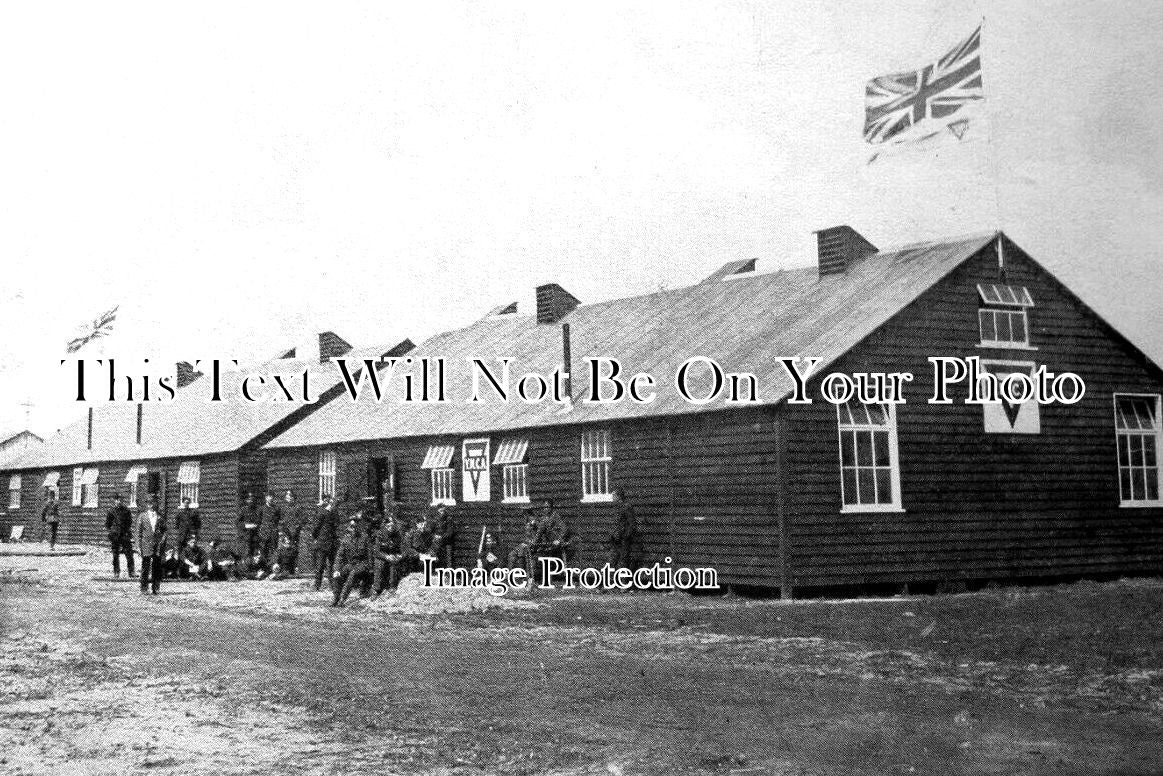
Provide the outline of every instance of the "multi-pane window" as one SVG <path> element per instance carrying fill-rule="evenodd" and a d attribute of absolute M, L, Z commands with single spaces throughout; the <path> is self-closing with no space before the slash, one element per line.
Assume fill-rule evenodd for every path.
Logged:
<path fill-rule="evenodd" d="M 895 411 L 891 405 L 866 404 L 854 399 L 845 404 L 837 405 L 840 448 L 842 502 L 844 511 L 869 511 L 900 508 L 900 483 L 895 420 Z"/>
<path fill-rule="evenodd" d="M 1158 449 L 1160 437 L 1160 397 L 1156 395 L 1115 395 L 1115 418 L 1118 458 L 1120 503 L 1127 506 L 1146 505 L 1158 505 L 1160 501 Z"/>
<path fill-rule="evenodd" d="M 455 454 L 455 446 L 436 444 L 429 447 L 420 468 L 430 470 L 432 504 L 455 504 L 455 494 L 453 488 L 453 472 L 452 461 Z"/>
<path fill-rule="evenodd" d="M 528 502 L 528 465 L 526 460 L 529 442 L 528 438 L 514 438 L 503 440 L 498 448 L 493 461 L 493 465 L 502 467 L 503 497 L 504 502 Z"/>
<path fill-rule="evenodd" d="M 610 500 L 612 492 L 610 478 L 612 458 L 611 453 L 610 434 L 609 430 L 590 430 L 582 433 L 581 444 L 582 492 L 584 500 Z"/>
<path fill-rule="evenodd" d="M 72 492 L 71 505 L 80 507 L 82 503 L 82 479 L 84 472 L 84 468 L 74 468 L 71 482 L 72 488 Z"/>
<path fill-rule="evenodd" d="M 319 452 L 318 480 L 319 502 L 323 503 L 336 494 L 336 452 L 331 450 L 324 450 Z"/>
<path fill-rule="evenodd" d="M 137 508 L 138 504 L 138 490 L 139 478 L 149 472 L 146 465 L 137 464 L 130 467 L 125 476 L 125 483 L 127 484 L 128 496 L 128 506 L 131 508 Z"/>
<path fill-rule="evenodd" d="M 9 491 L 8 506 L 11 510 L 20 508 L 21 502 L 21 487 L 22 479 L 20 474 L 12 474 L 9 479 Z"/>
<path fill-rule="evenodd" d="M 432 499 L 432 504 L 455 504 L 453 485 L 453 468 L 448 468 L 435 468 L 430 470 Z"/>
<path fill-rule="evenodd" d="M 178 476 L 178 482 L 180 486 L 179 500 L 189 499 L 191 507 L 197 507 L 199 499 L 200 465 L 199 461 L 185 461 L 180 464 Z"/>
<path fill-rule="evenodd" d="M 1031 295 L 1025 287 L 1000 284 L 979 284 L 978 289 L 983 305 L 979 310 L 979 331 L 982 345 L 996 347 L 1029 347 L 1028 309 L 1034 305 Z"/>
<path fill-rule="evenodd" d="M 59 483 L 61 472 L 57 471 L 53 471 L 46 474 L 43 484 L 44 489 L 45 489 L 52 493 L 54 498 L 59 498 Z"/>
<path fill-rule="evenodd" d="M 513 464 L 504 466 L 502 470 L 503 478 L 503 488 L 504 500 L 510 502 L 528 502 L 528 464 Z"/>
<path fill-rule="evenodd" d="M 82 506 L 85 508 L 97 508 L 99 501 L 99 487 L 98 483 L 99 469 L 93 467 L 83 469 L 80 482 L 81 486 L 81 494 Z"/>

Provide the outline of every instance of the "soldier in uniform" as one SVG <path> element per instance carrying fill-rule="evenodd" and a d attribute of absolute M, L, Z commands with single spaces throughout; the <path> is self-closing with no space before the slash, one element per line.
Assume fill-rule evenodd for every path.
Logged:
<path fill-rule="evenodd" d="M 54 550 L 57 536 L 59 521 L 59 501 L 54 490 L 49 489 L 47 493 L 47 501 L 43 506 L 41 512 L 41 519 L 45 526 L 48 532 L 48 539 L 50 546 L 50 551 Z"/>
<path fill-rule="evenodd" d="M 271 567 L 271 574 L 269 579 L 281 579 L 287 576 L 293 563 L 293 553 L 295 549 L 293 545 L 290 531 L 288 526 L 284 524 L 280 526 L 274 563 Z"/>
<path fill-rule="evenodd" d="M 115 578 L 120 577 L 120 555 L 125 554 L 128 577 L 134 577 L 134 560 L 132 544 L 133 528 L 133 517 L 129 509 L 124 505 L 122 495 L 118 492 L 114 497 L 114 506 L 107 512 L 105 523 L 112 553 L 113 574 Z"/>
<path fill-rule="evenodd" d="M 191 501 L 189 497 L 182 497 L 182 505 L 175 517 L 177 547 L 183 552 L 188 540 L 191 535 L 195 535 L 201 531 L 202 526 L 200 514 L 196 508 L 191 507 Z"/>
<path fill-rule="evenodd" d="M 258 537 L 260 562 L 259 578 L 270 570 L 271 566 L 275 563 L 279 539 L 279 530 L 282 518 L 282 511 L 280 505 L 275 502 L 272 494 L 268 493 L 264 497 L 264 502 L 259 511 L 260 519 Z"/>
<path fill-rule="evenodd" d="M 333 606 L 339 607 L 343 606 L 355 586 L 364 584 L 366 576 L 370 581 L 371 571 L 371 545 L 366 523 L 358 512 L 349 522 L 348 528 L 338 548 L 335 558 L 335 566 L 336 570 L 332 572 Z"/>
<path fill-rule="evenodd" d="M 315 571 L 315 589 L 320 591 L 325 573 L 333 573 L 335 569 L 335 560 L 338 546 L 339 516 L 336 507 L 336 501 L 334 496 L 330 496 L 322 508 L 318 511 L 312 529 L 311 535 L 313 542 L 313 559 Z"/>
<path fill-rule="evenodd" d="M 564 562 L 568 561 L 572 547 L 572 529 L 562 515 L 555 509 L 553 499 L 547 499 L 543 502 L 537 537 L 535 544 L 537 557 L 558 557 Z"/>
<path fill-rule="evenodd" d="M 452 510 L 447 504 L 441 504 L 436 507 L 436 512 L 432 526 L 433 534 L 433 543 L 431 553 L 436 557 L 439 564 L 450 569 L 453 565 L 453 549 L 455 540 L 456 526 Z"/>
<path fill-rule="evenodd" d="M 434 535 L 432 531 L 430 520 L 435 517 L 435 511 L 431 508 L 426 512 L 421 514 L 415 525 L 406 533 L 404 538 L 403 553 L 405 557 L 405 573 L 423 570 L 422 558 L 426 556 L 432 556 L 432 550 Z"/>
<path fill-rule="evenodd" d="M 258 529 L 260 525 L 260 515 L 252 493 L 248 492 L 241 506 L 237 520 L 237 544 L 236 551 L 240 558 L 255 556 L 258 543 Z"/>
<path fill-rule="evenodd" d="M 291 545 L 291 551 L 287 558 L 288 562 L 283 567 L 284 572 L 293 575 L 296 571 L 302 531 L 307 520 L 302 506 L 297 502 L 293 490 L 288 489 L 285 493 L 282 511 L 282 523 L 286 528 Z"/>
<path fill-rule="evenodd" d="M 510 552 L 507 559 L 509 568 L 524 568 L 527 573 L 531 573 L 534 553 L 539 532 L 539 521 L 537 515 L 538 507 L 532 504 L 527 504 L 523 509 L 525 524 L 521 542 Z"/>
<path fill-rule="evenodd" d="M 487 573 L 491 573 L 493 569 L 499 567 L 501 562 L 501 549 L 499 543 L 493 533 L 486 532 L 479 551 L 477 564 L 478 568 L 484 569 Z"/>
<path fill-rule="evenodd" d="M 191 578 L 201 581 L 208 572 L 208 555 L 198 544 L 196 534 L 191 534 L 188 538 L 182 554 L 181 566 L 179 573 L 183 578 Z"/>
<path fill-rule="evenodd" d="M 634 568 L 632 556 L 634 546 L 637 541 L 637 523 L 636 514 L 633 506 L 627 502 L 624 488 L 618 487 L 613 490 L 613 501 L 617 512 L 614 528 L 609 538 L 609 551 L 608 564 L 613 568 Z"/>
<path fill-rule="evenodd" d="M 211 540 L 207 557 L 207 577 L 211 579 L 224 580 L 228 578 L 237 579 L 236 565 L 237 559 L 235 555 L 228 547 L 220 546 L 217 540 Z"/>
<path fill-rule="evenodd" d="M 399 502 L 394 502 L 389 506 L 384 520 L 374 535 L 373 544 L 374 575 L 372 586 L 372 596 L 377 599 L 386 587 L 390 592 L 394 593 L 404 570 L 404 532 L 398 520 Z"/>

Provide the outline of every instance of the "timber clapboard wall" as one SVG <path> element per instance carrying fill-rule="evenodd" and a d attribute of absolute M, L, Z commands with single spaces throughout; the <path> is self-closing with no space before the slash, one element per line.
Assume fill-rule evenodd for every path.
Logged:
<path fill-rule="evenodd" d="M 963 255 L 951 256 L 940 244 L 914 261 L 947 261 L 913 285 L 909 301 L 849 343 L 808 382 L 812 405 L 784 403 L 665 412 L 652 417 L 612 417 L 597 423 L 477 426 L 459 434 L 386 436 L 368 440 L 367 426 L 381 422 L 366 413 L 344 418 L 350 403 L 336 403 L 267 446 L 270 483 L 318 494 L 318 453 L 336 452 L 338 489 L 356 500 L 375 490 L 368 473 L 371 458 L 393 458 L 406 517 L 412 519 L 431 502 L 429 472 L 420 467 L 430 444 L 452 444 L 458 565 L 472 565 L 482 525 L 498 532 L 506 550 L 521 538 L 521 506 L 502 503 L 500 467 L 491 468 L 491 501 L 460 503 L 462 441 L 488 436 L 492 452 L 512 436 L 528 437 L 529 496 L 554 499 L 579 534 L 581 564 L 602 562 L 614 512 L 608 503 L 583 503 L 581 491 L 581 433 L 591 427 L 611 432 L 611 480 L 628 491 L 642 530 L 641 562 L 715 567 L 724 583 L 805 591 L 877 586 L 961 584 L 1159 573 L 1163 570 L 1163 507 L 1120 507 L 1113 394 L 1163 392 L 1161 370 L 1006 237 L 999 235 L 975 242 Z M 820 397 L 819 379 L 829 372 L 913 372 L 896 415 L 901 509 L 892 511 L 845 511 L 842 506 L 838 410 Z M 985 433 L 982 406 L 966 405 L 964 385 L 952 389 L 953 405 L 928 405 L 933 389 L 931 355 L 1027 362 L 1082 376 L 1088 395 L 1079 404 L 1041 406 L 1039 434 Z M 759 340 L 752 358 L 772 361 L 784 355 L 813 355 L 852 322 L 842 315 L 852 305 L 879 304 L 853 295 L 828 311 L 786 310 L 745 290 L 748 280 L 727 279 L 723 288 L 753 294 L 746 309 L 707 312 L 717 326 L 731 323 L 723 314 L 762 316 L 770 308 L 790 330 L 805 316 L 821 331 L 802 335 L 803 348 L 783 352 Z M 1035 302 L 1028 312 L 1031 350 L 983 346 L 979 329 L 980 283 L 1025 286 Z M 869 243 L 853 237 L 863 278 L 899 258 L 867 257 Z M 844 283 L 845 263 L 833 264 L 804 298 L 826 298 L 829 283 Z M 513 342 L 489 341 L 494 353 L 521 352 L 531 347 L 515 323 Z M 564 319 L 581 332 L 596 325 L 567 311 Z M 629 373 L 642 367 L 615 350 L 600 352 L 622 358 Z M 616 302 L 589 306 L 618 316 Z M 423 425 L 388 419 L 384 428 Z M 881 291 L 900 294 L 899 278 Z M 1005 274 L 999 271 L 998 250 L 1005 252 Z M 382 413 L 407 413 L 409 408 L 382 408 Z M 431 415 L 440 426 L 449 416 Z M 722 355 L 698 350 L 685 355 Z"/>
<path fill-rule="evenodd" d="M 254 370 L 266 374 L 296 374 L 309 367 L 312 393 L 318 397 L 314 403 L 278 403 L 240 410 L 229 406 L 246 372 L 222 373 L 222 395 L 227 398 L 218 404 L 208 402 L 209 391 L 206 379 L 199 383 L 188 364 L 178 364 L 178 396 L 167 406 L 149 406 L 139 415 L 134 404 L 123 402 L 96 406 L 87 420 L 73 425 L 30 454 L 0 466 L 0 530 L 6 538 L 13 525 L 24 525 L 27 539 L 39 539 L 43 533 L 39 515 L 46 499 L 43 485 L 48 472 L 59 472 L 60 516 L 58 540 L 64 543 L 107 545 L 104 520 L 119 491 L 128 500 L 127 472 L 140 466 L 153 475 L 160 475 L 162 507 L 170 515 L 180 507 L 179 467 L 186 461 L 199 463 L 198 506 L 204 524 L 200 539 L 234 544 L 240 499 L 250 492 L 260 502 L 267 488 L 266 442 L 289 429 L 345 391 L 337 369 L 324 361 L 345 354 L 355 362 L 401 355 L 415 347 L 407 338 L 394 345 L 354 350 L 331 331 L 318 334 L 318 353 L 306 359 L 296 358 L 294 349 Z M 74 468 L 98 469 L 98 504 L 93 507 L 72 505 Z M 10 508 L 8 487 L 13 473 L 21 476 L 20 508 Z M 140 477 L 137 508 L 147 505 L 149 476 Z M 144 438 L 136 422 L 143 417 Z M 361 369 L 351 367 L 357 380 Z"/>
<path fill-rule="evenodd" d="M 1163 508 L 1120 508 L 1113 393 L 1159 393 L 1163 387 L 1155 367 L 1011 242 L 1005 242 L 1006 283 L 1027 286 L 1036 303 L 1029 312 L 1031 344 L 1038 350 L 1026 352 L 981 347 L 977 326 L 978 283 L 999 283 L 996 253 L 984 249 L 834 365 L 833 371 L 911 371 L 916 375 L 897 414 L 903 512 L 841 514 L 837 413 L 831 404 L 786 405 L 788 438 L 789 583 L 810 586 L 1151 574 L 1163 572 Z M 1087 397 L 1076 405 L 1043 405 L 1040 434 L 984 434 L 981 407 L 963 404 L 964 389 L 953 391 L 954 405 L 929 405 L 934 385 L 928 356 L 971 357 L 1032 360 L 1055 373 L 1070 371 L 1079 374 L 1087 385 Z"/>

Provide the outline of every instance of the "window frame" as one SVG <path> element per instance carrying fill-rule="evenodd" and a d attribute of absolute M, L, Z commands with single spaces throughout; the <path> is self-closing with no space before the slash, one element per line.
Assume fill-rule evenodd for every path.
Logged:
<path fill-rule="evenodd" d="M 83 477 L 84 467 L 75 467 L 72 472 L 71 489 L 71 505 L 75 507 L 81 507 L 83 499 L 83 486 L 80 484 Z"/>
<path fill-rule="evenodd" d="M 190 497 L 190 506 L 197 509 L 199 505 L 200 477 L 200 460 L 186 460 L 179 463 L 179 475 L 178 479 L 179 491 L 179 505 L 184 498 Z M 189 481 L 182 481 L 181 473 L 183 469 L 188 467 L 196 469 L 197 474 L 197 478 Z"/>
<path fill-rule="evenodd" d="M 431 505 L 444 505 L 451 506 L 456 504 L 455 496 L 454 467 L 435 467 L 430 469 Z M 438 495 L 438 485 L 442 488 L 446 487 L 448 495 L 443 497 Z"/>
<path fill-rule="evenodd" d="M 81 471 L 86 472 L 92 469 L 97 471 L 97 475 L 94 479 L 94 483 L 88 484 L 81 483 L 81 509 L 99 509 L 99 477 L 100 471 L 98 467 L 86 467 Z"/>
<path fill-rule="evenodd" d="M 323 504 L 330 498 L 336 496 L 338 463 L 337 452 L 333 449 L 323 449 L 319 451 L 317 460 L 318 466 L 318 490 L 319 504 Z M 329 483 L 330 489 L 326 488 Z"/>
<path fill-rule="evenodd" d="M 530 503 L 528 484 L 528 472 L 529 466 L 527 462 L 502 465 L 502 503 L 515 503 L 526 504 Z M 516 484 L 520 485 L 520 493 L 516 493 Z M 516 477 L 517 483 L 512 482 Z"/>
<path fill-rule="evenodd" d="M 21 506 L 21 499 L 23 479 L 21 474 L 9 474 L 7 509 L 19 509 Z"/>
<path fill-rule="evenodd" d="M 844 422 L 841 415 L 842 404 L 834 405 L 836 411 L 841 514 L 882 513 L 895 513 L 904 512 L 901 490 L 901 478 L 896 410 L 896 405 L 892 403 L 882 403 L 888 423 L 884 426 L 855 424 Z M 844 433 L 849 432 L 872 431 L 875 435 L 877 428 L 888 434 L 889 480 L 892 491 L 892 501 L 885 503 L 858 503 L 850 504 L 846 502 L 844 481 L 845 469 L 853 469 L 856 473 L 856 480 L 859 484 L 859 473 L 862 468 L 882 469 L 874 464 L 870 467 L 862 467 L 858 462 L 851 466 L 846 466 L 844 460 Z M 858 399 L 854 398 L 845 404 L 855 403 L 862 404 Z M 872 447 L 875 451 L 875 440 Z"/>
<path fill-rule="evenodd" d="M 613 500 L 612 471 L 613 458 L 612 451 L 612 431 L 606 427 L 598 429 L 586 429 L 581 432 L 580 445 L 581 454 L 580 465 L 582 503 L 594 503 L 609 502 Z M 598 478 L 599 484 L 604 484 L 604 490 L 596 490 L 591 487 L 595 478 L 591 472 L 602 472 Z M 587 443 L 587 438 L 604 440 L 604 444 Z M 594 454 L 596 451 L 605 455 Z"/>
<path fill-rule="evenodd" d="M 1160 453 L 1163 448 L 1163 394 L 1153 393 L 1115 392 L 1112 396 L 1112 410 L 1116 449 L 1116 484 L 1118 491 L 1120 508 L 1156 508 L 1163 507 L 1163 463 L 1160 459 Z M 1155 443 L 1156 499 L 1124 499 L 1122 487 L 1122 473 L 1124 468 L 1131 470 L 1140 468 L 1146 471 L 1148 467 L 1124 467 L 1121 460 L 1121 436 L 1147 437 L 1152 435 L 1145 432 L 1119 428 L 1118 422 L 1119 412 L 1119 398 L 1144 398 L 1153 400 L 1155 410 L 1153 439 Z"/>
<path fill-rule="evenodd" d="M 1028 312 L 1035 304 L 1026 286 L 1013 286 L 1003 283 L 978 283 L 977 287 L 980 304 L 978 311 L 979 347 L 1016 350 L 1038 350 L 1031 343 L 1030 321 Z M 1012 339 L 1003 340 L 997 336 L 999 330 L 998 321 L 1000 316 L 1005 316 Z M 1020 319 L 1024 336 L 1023 340 L 1019 341 L 1012 338 L 1015 318 Z M 994 337 L 987 338 L 984 322 L 987 316 L 990 316 Z M 1004 298 L 998 288 L 1006 288 L 1009 298 Z"/>

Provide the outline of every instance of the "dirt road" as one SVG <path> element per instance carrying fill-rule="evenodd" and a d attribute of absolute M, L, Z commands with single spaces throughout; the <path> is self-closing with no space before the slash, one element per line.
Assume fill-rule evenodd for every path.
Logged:
<path fill-rule="evenodd" d="M 1143 611 L 1163 611 L 1163 586 L 1156 584 L 1093 585 L 1017 594 L 839 603 L 786 603 L 655 595 L 551 597 L 537 603 L 423 615 L 412 605 L 332 611 L 305 581 L 166 585 L 160 598 L 140 597 L 133 583 L 95 581 L 101 557 L 77 559 L 0 558 L 0 586 L 3 639 L 0 771 L 23 774 L 144 772 L 289 773 L 1020 773 L 1154 773 L 1163 761 L 1163 674 L 1158 663 L 1159 623 L 1143 624 Z M 1076 612 L 1064 633 L 1018 634 L 1026 605 Z M 1121 599 L 1128 627 L 1149 630 L 1142 643 L 1096 632 Z M 979 630 L 964 646 L 954 633 Z"/>

